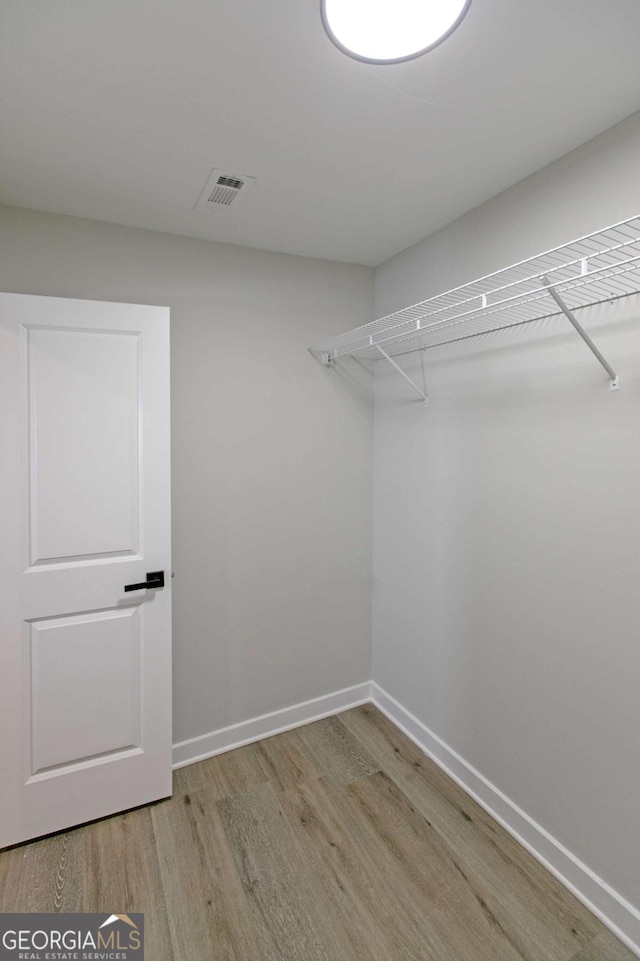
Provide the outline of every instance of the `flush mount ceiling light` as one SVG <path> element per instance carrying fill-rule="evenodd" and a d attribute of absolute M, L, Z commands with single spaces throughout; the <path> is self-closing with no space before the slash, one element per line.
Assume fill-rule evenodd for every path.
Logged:
<path fill-rule="evenodd" d="M 329 37 L 337 47 L 352 58 L 371 63 L 387 64 L 403 62 L 420 56 L 444 40 L 460 24 L 472 0 L 321 0 L 321 14 L 324 27 Z"/>

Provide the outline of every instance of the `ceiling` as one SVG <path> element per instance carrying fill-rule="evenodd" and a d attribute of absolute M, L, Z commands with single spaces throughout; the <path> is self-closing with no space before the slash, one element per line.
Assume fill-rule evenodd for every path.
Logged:
<path fill-rule="evenodd" d="M 640 2 L 629 0 L 473 0 L 464 22 L 448 40 L 415 62 L 375 67 L 346 58 L 323 34 L 317 0 L 0 0 L 0 202 L 276 251 L 371 265 L 380 263 L 640 108 Z M 218 214 L 193 208 L 213 166 L 258 180 L 242 204 Z"/>

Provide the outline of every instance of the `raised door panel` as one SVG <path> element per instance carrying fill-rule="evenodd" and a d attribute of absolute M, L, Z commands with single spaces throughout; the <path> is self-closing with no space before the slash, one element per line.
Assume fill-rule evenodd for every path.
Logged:
<path fill-rule="evenodd" d="M 31 327 L 27 331 L 29 442 L 29 565 L 33 566 L 132 555 L 140 552 L 140 431 L 139 338 L 135 333 Z"/>
<path fill-rule="evenodd" d="M 31 777 L 68 767 L 140 748 L 140 655 L 142 608 L 137 606 L 129 609 L 96 612 L 33 622 L 29 625 L 30 637 Z"/>

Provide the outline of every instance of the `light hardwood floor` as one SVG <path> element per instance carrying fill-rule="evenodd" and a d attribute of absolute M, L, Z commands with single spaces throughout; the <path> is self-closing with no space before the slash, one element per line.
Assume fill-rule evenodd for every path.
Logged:
<path fill-rule="evenodd" d="M 368 705 L 176 771 L 173 799 L 0 853 L 0 911 L 145 912 L 146 961 L 633 961 L 633 955 L 498 825 L 382 715 Z"/>

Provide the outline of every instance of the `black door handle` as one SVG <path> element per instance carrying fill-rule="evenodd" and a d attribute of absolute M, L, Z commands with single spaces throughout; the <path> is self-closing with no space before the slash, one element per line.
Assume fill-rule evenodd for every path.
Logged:
<path fill-rule="evenodd" d="M 164 571 L 157 572 L 148 572 L 146 576 L 147 580 L 144 582 L 126 585 L 124 587 L 124 592 L 153 588 L 163 588 L 165 583 Z"/>

